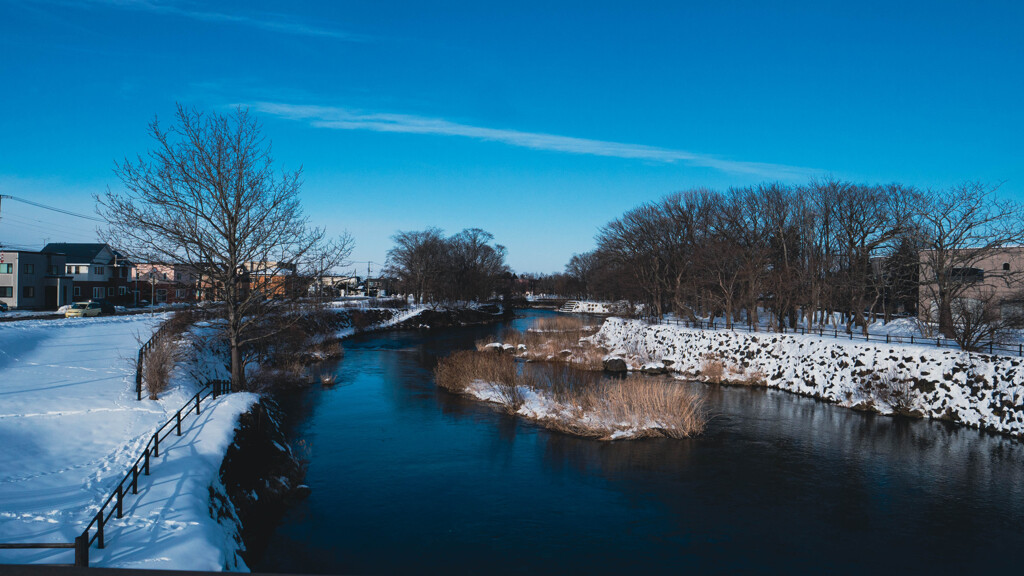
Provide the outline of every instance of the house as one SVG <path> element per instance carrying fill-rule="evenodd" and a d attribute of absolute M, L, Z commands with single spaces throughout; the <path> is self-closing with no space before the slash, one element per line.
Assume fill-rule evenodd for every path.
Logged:
<path fill-rule="evenodd" d="M 999 316 L 1005 318 L 1009 313 L 1020 317 L 1024 311 L 1024 247 L 1014 246 L 985 251 L 981 253 L 967 249 L 951 252 L 949 258 L 949 282 L 957 286 L 958 298 L 954 306 L 986 306 L 999 311 Z M 936 321 L 938 313 L 938 284 L 935 280 L 936 255 L 931 251 L 921 251 L 920 256 L 920 276 L 922 283 L 919 295 L 918 311 L 922 318 Z"/>
<path fill-rule="evenodd" d="M 61 306 L 72 302 L 74 281 L 72 277 L 65 273 L 65 255 L 45 251 L 39 252 L 11 250 L 2 250 L 0 254 L 0 301 L 12 309 L 41 310 L 54 310 Z"/>
<path fill-rule="evenodd" d="M 296 275 L 296 266 L 290 263 L 273 261 L 263 261 L 261 262 L 246 262 L 239 266 L 240 280 L 240 297 L 245 298 L 254 291 L 258 291 L 260 295 L 268 299 L 300 296 L 303 292 L 301 279 Z M 197 290 L 199 299 L 209 301 L 216 301 L 225 299 L 224 288 L 209 275 L 199 272 L 197 282 Z"/>
<path fill-rule="evenodd" d="M 146 300 L 155 304 L 172 303 L 191 303 L 196 302 L 199 288 L 199 275 L 192 267 L 182 264 L 159 264 L 148 263 L 136 265 L 133 281 L 134 302 L 140 302 Z"/>
<path fill-rule="evenodd" d="M 393 279 L 385 277 L 379 277 L 377 278 L 367 278 L 365 284 L 367 296 L 381 298 L 387 297 L 392 292 L 392 286 L 396 283 Z"/>
<path fill-rule="evenodd" d="M 124 256 L 105 243 L 50 243 L 44 247 L 43 252 L 65 255 L 65 274 L 73 278 L 73 300 L 78 301 L 93 299 L 106 299 L 116 304 L 127 305 L 134 302 L 129 283 L 132 279 L 132 270 L 135 266 Z"/>
<path fill-rule="evenodd" d="M 310 287 L 310 295 L 320 295 L 328 297 L 343 297 L 355 294 L 359 283 L 359 277 L 352 275 L 325 275 L 318 278 Z"/>

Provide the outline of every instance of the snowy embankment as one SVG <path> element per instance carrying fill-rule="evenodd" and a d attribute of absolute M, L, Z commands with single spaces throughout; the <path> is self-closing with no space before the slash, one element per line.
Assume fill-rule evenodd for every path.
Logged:
<path fill-rule="evenodd" d="M 170 389 L 157 400 L 135 400 L 133 361 L 139 346 L 138 335 L 145 339 L 166 315 L 23 321 L 0 325 L 0 463 L 0 542 L 70 542 L 81 533 L 142 450 L 155 429 L 172 417 L 197 390 L 183 378 L 173 378 Z M 223 493 L 218 474 L 224 455 L 232 442 L 238 418 L 259 399 L 255 394 L 235 393 L 204 403 L 201 415 L 184 419 L 181 438 L 173 434 L 161 445 L 160 456 L 151 461 L 151 476 L 139 476 L 139 494 L 126 496 L 123 519 L 112 519 L 105 528 L 106 549 L 90 549 L 91 566 L 203 570 L 246 569 L 236 554 L 241 545 L 229 509 L 222 523 L 211 517 L 211 493 Z M 74 557 L 69 550 L 0 550 L 0 563 L 70 563 Z"/>
<path fill-rule="evenodd" d="M 428 308 L 424 305 L 413 305 L 403 309 L 377 308 L 370 308 L 356 309 L 356 311 L 364 313 L 372 311 L 381 315 L 383 319 L 373 323 L 363 329 L 364 331 L 390 328 L 415 317 Z M 352 324 L 351 314 L 352 310 L 342 307 L 340 302 L 334 302 L 331 307 L 341 314 L 348 314 L 346 321 L 350 324 L 336 330 L 335 335 L 339 340 L 352 336 L 360 330 Z"/>
<path fill-rule="evenodd" d="M 842 341 L 790 334 L 733 332 L 724 330 L 701 330 L 665 325 L 648 325 L 640 321 L 610 318 L 590 341 L 610 351 L 609 358 L 622 357 L 633 369 L 666 370 L 692 376 L 708 376 L 714 371 L 724 382 L 757 383 L 830 401 L 844 406 L 887 413 L 904 412 L 963 423 L 969 426 L 1024 437 L 1024 358 L 996 356 L 920 346 Z"/>

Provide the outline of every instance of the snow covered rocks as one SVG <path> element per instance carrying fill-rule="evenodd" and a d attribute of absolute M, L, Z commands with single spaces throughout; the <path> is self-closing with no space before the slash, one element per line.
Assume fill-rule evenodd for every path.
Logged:
<path fill-rule="evenodd" d="M 1024 437 L 1024 359 L 918 346 L 846 341 L 809 335 L 702 330 L 663 325 L 649 325 L 640 321 L 609 318 L 590 341 L 609 350 L 623 351 L 628 365 L 638 368 L 660 361 L 672 371 L 694 378 L 740 384 L 760 384 L 811 396 L 845 406 L 888 414 L 902 413 L 963 423 L 969 426 Z"/>

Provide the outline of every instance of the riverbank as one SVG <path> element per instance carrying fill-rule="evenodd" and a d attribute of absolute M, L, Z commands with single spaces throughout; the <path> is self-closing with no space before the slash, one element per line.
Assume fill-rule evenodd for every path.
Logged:
<path fill-rule="evenodd" d="M 190 379 L 176 378 L 158 400 L 135 400 L 133 359 L 139 347 L 137 336 L 150 334 L 165 315 L 56 320 L 30 320 L 0 325 L 0 371 L 4 373 L 0 414 L 0 471 L 0 542 L 71 542 L 82 532 L 156 430 L 190 399 L 196 390 Z M 173 433 L 160 445 L 160 455 L 150 460 L 150 475 L 139 477 L 138 494 L 125 499 L 124 518 L 113 518 L 105 525 L 105 549 L 91 548 L 90 565 L 123 568 L 217 570 L 246 568 L 237 554 L 236 526 L 228 517 L 211 518 L 211 496 L 224 493 L 217 474 L 240 416 L 259 398 L 255 394 L 237 393 L 204 402 L 201 414 L 183 420 L 180 436 Z M 71 552 L 64 550 L 4 550 L 0 555 L 0 563 L 71 563 Z"/>
<path fill-rule="evenodd" d="M 903 414 L 950 421 L 972 427 L 1024 438 L 1024 359 L 906 345 L 828 340 L 809 335 L 707 331 L 675 326 L 645 324 L 640 321 L 609 318 L 589 341 L 609 351 L 607 361 L 620 360 L 632 370 L 667 372 L 729 384 L 757 385 L 776 388 L 829 401 L 846 407 L 885 414 Z"/>

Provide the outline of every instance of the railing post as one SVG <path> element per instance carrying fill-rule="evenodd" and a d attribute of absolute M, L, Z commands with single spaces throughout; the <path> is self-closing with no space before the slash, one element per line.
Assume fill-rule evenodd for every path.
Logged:
<path fill-rule="evenodd" d="M 180 409 L 176 413 L 176 432 L 177 436 L 181 436 L 181 413 Z"/>
<path fill-rule="evenodd" d="M 116 518 L 121 519 L 123 515 L 122 500 L 123 502 L 123 480 L 117 487 L 116 494 Z"/>
<path fill-rule="evenodd" d="M 200 411 L 201 393 L 197 393 L 196 396 L 196 415 L 198 416 L 200 415 Z"/>
<path fill-rule="evenodd" d="M 144 474 L 148 476 L 150 473 L 150 452 L 148 449 L 144 451 Z"/>
<path fill-rule="evenodd" d="M 138 492 L 137 488 L 138 474 L 138 463 L 133 464 L 132 473 L 132 494 L 137 494 Z"/>
<path fill-rule="evenodd" d="M 941 340 L 942 339 L 938 338 L 936 340 L 936 346 L 937 348 L 941 348 Z"/>
<path fill-rule="evenodd" d="M 87 568 L 89 565 L 89 536 L 87 531 L 75 538 L 75 567 L 80 567 Z"/>
<path fill-rule="evenodd" d="M 890 335 L 888 334 L 886 334 L 886 343 L 889 344 L 890 342 Z"/>
<path fill-rule="evenodd" d="M 97 522 L 97 549 L 104 549 L 104 525 L 103 510 L 101 509 L 97 514 L 96 518 Z"/>
<path fill-rule="evenodd" d="M 989 347 L 989 351 L 991 355 L 993 352 L 993 342 L 990 342 Z"/>
<path fill-rule="evenodd" d="M 913 334 L 911 334 L 910 339 L 910 343 L 913 344 L 914 342 L 914 338 Z"/>
<path fill-rule="evenodd" d="M 154 451 L 153 456 L 155 457 L 159 457 L 159 429 L 154 435 Z"/>

